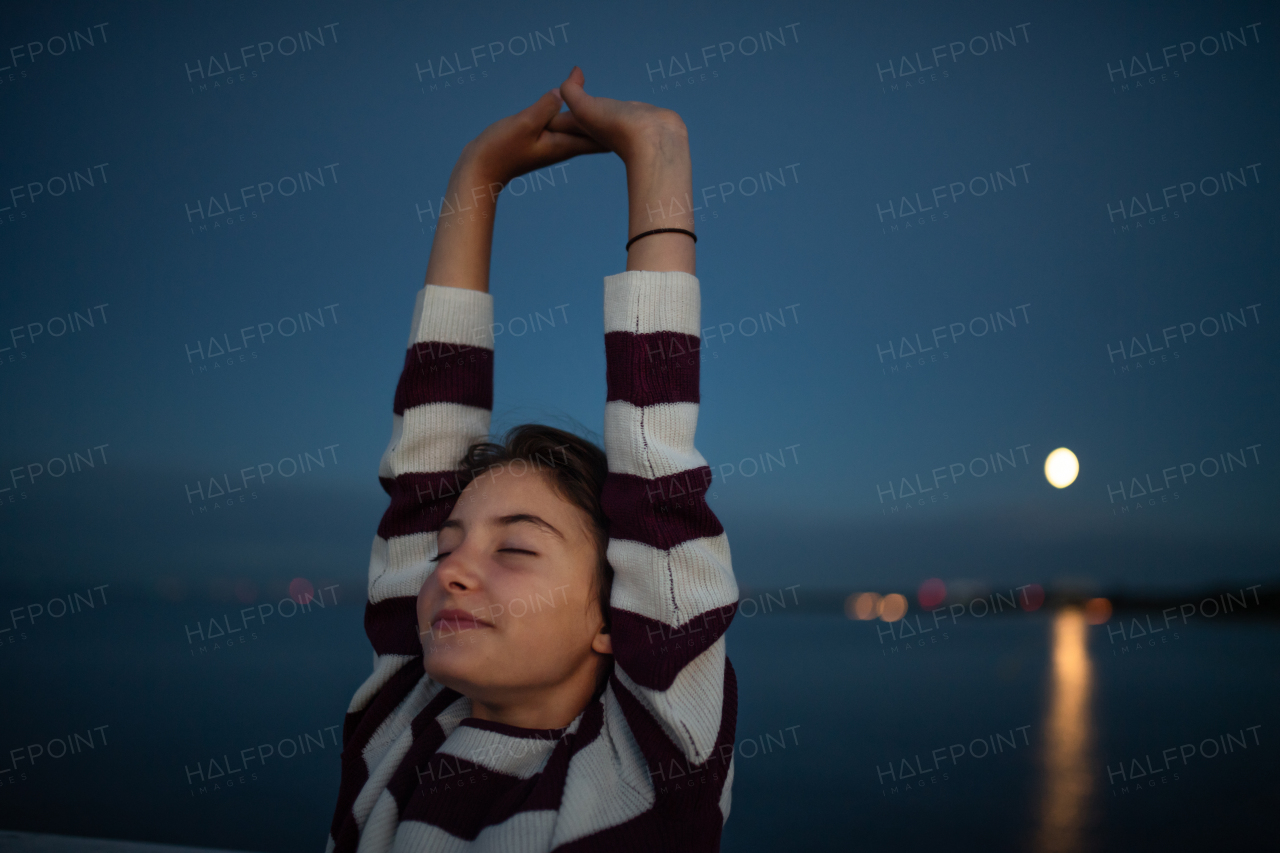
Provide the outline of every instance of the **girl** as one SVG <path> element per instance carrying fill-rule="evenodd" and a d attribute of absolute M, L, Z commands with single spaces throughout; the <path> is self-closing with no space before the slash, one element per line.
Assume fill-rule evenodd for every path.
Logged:
<path fill-rule="evenodd" d="M 393 431 L 378 474 L 391 500 L 374 539 L 365 623 L 375 654 L 374 671 L 354 695 L 345 719 L 341 787 L 326 851 L 716 851 L 730 807 L 737 692 L 722 636 L 736 610 L 737 591 L 725 531 L 704 500 L 712 472 L 693 444 L 699 400 L 700 293 L 689 214 L 692 187 L 687 132 L 678 114 L 648 104 L 589 96 L 576 65 L 567 80 L 524 110 L 492 125 L 466 145 L 451 175 L 446 196 L 455 210 L 437 226 L 423 288 L 417 295 L 404 367 L 394 399 Z M 583 153 L 615 152 L 626 164 L 630 217 L 627 271 L 603 278 L 607 388 L 604 450 L 567 432 L 534 425 L 517 426 L 501 445 L 485 441 L 492 404 L 493 337 L 488 275 L 497 192 L 516 176 Z"/>

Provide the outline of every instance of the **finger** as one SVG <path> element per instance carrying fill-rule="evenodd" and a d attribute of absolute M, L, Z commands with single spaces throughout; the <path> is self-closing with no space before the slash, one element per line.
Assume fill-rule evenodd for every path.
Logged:
<path fill-rule="evenodd" d="M 546 129 L 553 132 L 569 133 L 584 136 L 590 136 L 590 133 L 586 130 L 572 113 L 567 111 L 559 113 L 546 125 Z"/>
<path fill-rule="evenodd" d="M 546 131 L 590 139 L 596 142 L 600 152 L 613 150 L 609 143 L 584 128 L 574 115 L 570 112 L 563 112 L 554 117 L 546 127 Z"/>
<path fill-rule="evenodd" d="M 535 147 L 539 159 L 553 158 L 552 163 L 581 154 L 598 153 L 607 153 L 611 150 L 604 144 L 588 135 L 546 131 L 540 135 Z"/>
<path fill-rule="evenodd" d="M 592 116 L 597 111 L 592 109 L 595 99 L 584 91 L 584 78 L 580 68 L 576 65 L 570 75 L 559 87 L 559 93 L 574 114 L 589 124 Z"/>
<path fill-rule="evenodd" d="M 567 134 L 554 134 L 548 142 L 548 155 L 555 158 L 552 162 L 558 162 L 580 155 L 598 153 L 609 153 L 609 149 L 590 137 Z"/>
<path fill-rule="evenodd" d="M 554 138 L 544 138 L 521 167 L 518 176 L 566 161 L 578 156 L 587 154 L 610 153 L 598 143 L 590 138 L 555 133 Z"/>
<path fill-rule="evenodd" d="M 575 65 L 571 71 L 567 80 L 573 82 L 580 87 L 585 87 L 585 74 L 579 66 Z"/>
<path fill-rule="evenodd" d="M 522 111 L 540 127 L 547 125 L 560 111 L 562 100 L 559 93 L 555 88 L 546 92 L 529 107 Z"/>

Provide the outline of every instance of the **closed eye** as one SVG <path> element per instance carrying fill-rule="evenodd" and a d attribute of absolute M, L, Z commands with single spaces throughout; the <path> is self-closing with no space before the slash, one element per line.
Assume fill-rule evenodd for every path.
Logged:
<path fill-rule="evenodd" d="M 526 549 L 509 548 L 505 549 L 499 549 L 500 552 L 522 553 L 537 556 L 537 552 L 531 551 Z M 428 560 L 430 562 L 437 562 L 450 554 L 452 552 L 442 552 L 433 557 Z"/>

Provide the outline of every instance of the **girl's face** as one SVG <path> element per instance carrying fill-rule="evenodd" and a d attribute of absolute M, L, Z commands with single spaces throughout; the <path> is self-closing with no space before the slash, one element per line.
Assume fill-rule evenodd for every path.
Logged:
<path fill-rule="evenodd" d="M 612 653 L 595 590 L 597 555 L 586 512 L 557 495 L 542 473 L 516 463 L 479 477 L 466 486 L 438 535 L 439 557 L 418 595 L 416 610 L 426 672 L 437 681 L 491 708 L 546 704 L 552 693 L 591 685 L 583 701 L 591 694 L 602 655 Z"/>

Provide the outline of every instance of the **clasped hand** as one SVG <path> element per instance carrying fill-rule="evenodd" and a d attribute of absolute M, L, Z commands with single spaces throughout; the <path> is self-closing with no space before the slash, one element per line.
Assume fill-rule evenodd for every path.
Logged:
<path fill-rule="evenodd" d="M 567 79 L 524 110 L 493 123 L 465 146 L 452 172 L 444 198 L 453 204 L 438 217 L 425 282 L 487 292 L 492 246 L 494 213 L 499 192 L 513 179 L 582 154 L 614 151 L 626 166 L 629 216 L 628 237 L 661 228 L 693 229 L 692 172 L 686 125 L 676 112 L 645 103 L 592 96 L 583 91 L 584 74 L 576 65 Z M 627 270 L 696 272 L 694 242 L 680 233 L 657 233 L 635 243 L 627 253 Z"/>
<path fill-rule="evenodd" d="M 623 101 L 586 94 L 583 71 L 576 65 L 567 79 L 524 110 L 493 123 L 465 146 L 458 165 L 483 181 L 505 185 L 516 177 L 582 154 L 616 152 L 630 170 L 676 158 L 688 158 L 687 130 L 680 116 L 671 110 L 636 101 Z M 561 112 L 561 104 L 567 104 L 569 111 Z"/>

